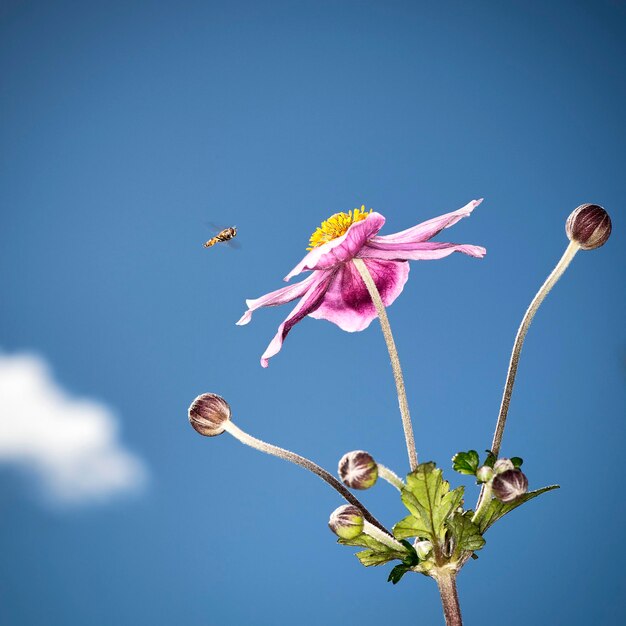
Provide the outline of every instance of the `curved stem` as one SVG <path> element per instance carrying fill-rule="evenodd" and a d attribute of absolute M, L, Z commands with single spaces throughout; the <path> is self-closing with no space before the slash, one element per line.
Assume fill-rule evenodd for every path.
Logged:
<path fill-rule="evenodd" d="M 441 598 L 446 622 L 446 626 L 462 626 L 462 620 L 456 584 L 456 577 L 454 573 L 440 573 L 436 578 Z"/>
<path fill-rule="evenodd" d="M 574 242 L 570 242 L 563 255 L 553 270 L 547 278 L 531 302 L 522 320 L 515 339 L 509 365 L 499 413 L 491 446 L 491 450 L 497 459 L 499 454 L 515 379 L 517 372 L 521 352 L 525 338 L 531 323 L 539 307 L 547 295 L 566 269 L 580 247 Z M 476 508 L 477 512 L 482 507 L 486 499 L 486 490 L 484 484 L 481 489 Z"/>
<path fill-rule="evenodd" d="M 374 281 L 363 259 L 355 258 L 352 261 L 364 282 L 375 306 L 389 353 L 396 387 L 411 470 L 414 471 L 417 467 L 418 463 L 412 426 L 400 362 L 384 305 Z"/>
<path fill-rule="evenodd" d="M 260 451 L 288 461 L 298 465 L 314 473 L 336 490 L 346 501 L 360 509 L 363 514 L 363 518 L 392 538 L 393 536 L 364 506 L 351 492 L 346 489 L 344 485 L 328 472 L 313 462 L 306 458 L 287 450 L 265 442 L 246 433 L 238 427 L 231 421 L 227 421 L 222 424 L 226 431 L 243 443 Z"/>
<path fill-rule="evenodd" d="M 576 243 L 571 242 L 554 269 L 539 290 L 531 302 L 522 320 L 515 339 L 508 369 L 500 410 L 490 451 L 497 457 L 499 453 L 510 402 L 521 352 L 526 335 L 534 316 L 542 302 L 563 273 L 580 247 Z"/>
<path fill-rule="evenodd" d="M 400 491 L 405 487 L 405 485 L 401 478 L 397 475 L 391 470 L 385 466 L 377 462 L 378 473 L 379 477 L 383 479 Z"/>

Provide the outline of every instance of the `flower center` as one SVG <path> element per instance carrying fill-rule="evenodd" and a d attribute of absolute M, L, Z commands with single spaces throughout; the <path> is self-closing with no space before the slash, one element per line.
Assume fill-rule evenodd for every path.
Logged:
<path fill-rule="evenodd" d="M 354 223 L 365 220 L 373 210 L 366 211 L 364 204 L 360 209 L 355 208 L 347 213 L 345 212 L 336 213 L 323 222 L 310 237 L 309 246 L 307 249 L 309 251 L 345 234 L 350 226 Z"/>

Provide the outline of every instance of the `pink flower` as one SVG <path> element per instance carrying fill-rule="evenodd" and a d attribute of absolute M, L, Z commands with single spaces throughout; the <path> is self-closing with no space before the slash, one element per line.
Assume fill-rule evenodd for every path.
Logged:
<path fill-rule="evenodd" d="M 365 211 L 365 207 L 353 211 L 333 215 L 312 235 L 310 251 L 285 278 L 285 282 L 304 271 L 313 271 L 305 280 L 272 292 L 256 299 L 246 300 L 248 309 L 236 324 L 245 325 L 250 321 L 254 310 L 264 307 L 282 305 L 297 299 L 301 300 L 282 324 L 261 358 L 261 365 L 267 368 L 269 359 L 280 351 L 285 338 L 292 328 L 306 316 L 330 321 L 349 332 L 365 330 L 377 314 L 368 291 L 351 259 L 362 258 L 375 282 L 385 306 L 389 306 L 399 296 L 408 278 L 409 268 L 408 261 L 440 259 L 454 252 L 461 252 L 481 259 L 487 251 L 480 246 L 429 241 L 432 237 L 466 217 L 481 203 L 482 199 L 472 201 L 461 209 L 432 219 L 395 234 L 383 236 L 376 235 L 385 223 L 385 218 L 379 213 Z"/>

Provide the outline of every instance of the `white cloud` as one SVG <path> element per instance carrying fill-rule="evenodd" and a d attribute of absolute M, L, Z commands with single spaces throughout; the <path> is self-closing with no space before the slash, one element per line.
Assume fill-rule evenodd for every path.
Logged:
<path fill-rule="evenodd" d="M 147 473 L 141 460 L 122 446 L 118 440 L 116 419 L 109 408 L 97 402 L 73 397 L 55 382 L 44 359 L 33 355 L 0 355 L 0 466 L 6 464 L 24 469 L 35 476 L 45 495 L 54 502 L 70 504 L 107 499 L 118 492 L 135 489 L 143 484 Z"/>

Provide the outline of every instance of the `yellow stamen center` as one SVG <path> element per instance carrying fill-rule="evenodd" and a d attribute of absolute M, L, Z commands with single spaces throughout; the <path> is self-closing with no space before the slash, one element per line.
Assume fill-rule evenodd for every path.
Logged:
<path fill-rule="evenodd" d="M 354 223 L 365 220 L 373 210 L 366 211 L 364 204 L 360 209 L 356 208 L 348 212 L 342 212 L 334 214 L 322 223 L 311 236 L 307 250 L 309 251 L 345 234 L 350 226 Z"/>

